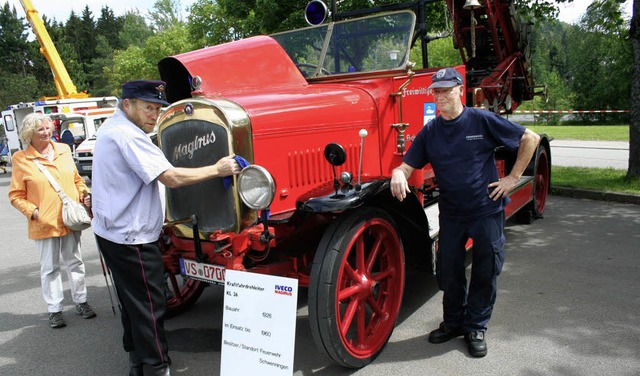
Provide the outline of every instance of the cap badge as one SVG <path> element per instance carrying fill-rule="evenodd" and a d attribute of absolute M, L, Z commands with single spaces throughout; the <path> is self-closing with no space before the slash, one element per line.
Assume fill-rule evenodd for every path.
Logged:
<path fill-rule="evenodd" d="M 158 92 L 158 98 L 162 100 L 163 100 L 165 99 L 165 95 L 164 90 L 165 92 L 165 87 L 164 85 L 160 85 L 156 87 L 155 86 L 155 90 L 159 91 Z"/>

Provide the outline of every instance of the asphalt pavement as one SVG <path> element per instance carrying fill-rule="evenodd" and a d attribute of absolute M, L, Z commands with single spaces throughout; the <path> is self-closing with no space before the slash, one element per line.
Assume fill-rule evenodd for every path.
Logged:
<path fill-rule="evenodd" d="M 499 280 L 498 298 L 487 336 L 489 354 L 483 359 L 470 358 L 462 338 L 434 346 L 427 342 L 427 333 L 441 322 L 441 294 L 429 272 L 416 271 L 409 264 L 405 295 L 398 324 L 387 346 L 373 363 L 360 370 L 346 370 L 332 364 L 330 360 L 319 353 L 312 341 L 307 318 L 306 290 L 300 289 L 293 375 L 532 375 L 640 375 L 640 230 L 640 206 L 555 196 L 549 196 L 544 218 L 528 226 L 509 222 L 506 229 L 506 262 Z M 68 327 L 53 330 L 49 327 L 39 281 L 39 260 L 33 241 L 28 241 L 25 220 L 6 200 L 10 176 L 0 174 L 0 233 L 2 258 L 0 273 L 0 375 L 58 376 L 63 375 L 127 375 L 127 357 L 121 347 L 121 328 L 118 315 L 114 316 L 94 238 L 90 229 L 82 234 L 83 255 L 86 264 L 89 301 L 99 315 L 95 319 L 84 320 L 74 312 L 65 278 L 65 317 Z M 191 311 L 166 322 L 174 375 L 184 376 L 219 375 L 222 316 L 222 287 L 208 287 Z"/>
<path fill-rule="evenodd" d="M 570 140 L 552 140 L 551 147 L 552 164 L 558 166 L 609 168 L 624 170 L 628 169 L 629 155 L 629 141 L 592 141 Z"/>

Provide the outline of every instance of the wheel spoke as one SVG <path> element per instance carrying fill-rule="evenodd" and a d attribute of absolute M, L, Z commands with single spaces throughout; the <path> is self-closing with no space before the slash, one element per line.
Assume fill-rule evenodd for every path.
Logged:
<path fill-rule="evenodd" d="M 360 279 L 358 275 L 354 269 L 352 268 L 350 264 L 346 263 L 345 262 L 344 269 L 344 270 L 346 274 L 349 278 L 350 279 L 355 282 L 358 283 Z"/>
<path fill-rule="evenodd" d="M 350 286 L 339 291 L 338 295 L 338 299 L 341 303 L 342 302 L 346 300 L 349 299 L 355 295 L 360 291 L 360 287 L 357 285 L 353 285 L 355 286 Z"/>
<path fill-rule="evenodd" d="M 375 274 L 371 278 L 377 282 L 380 282 L 386 279 L 395 275 L 395 269 L 393 268 L 389 268 L 385 270 Z"/>
<path fill-rule="evenodd" d="M 367 262 L 366 273 L 371 274 L 374 265 L 382 248 L 383 242 L 382 236 L 377 236 L 368 257 Z"/>
<path fill-rule="evenodd" d="M 366 331 L 365 320 L 366 316 L 366 312 L 363 305 L 359 304 L 357 311 L 357 337 L 358 345 L 361 346 L 365 343 L 367 335 Z"/>
<path fill-rule="evenodd" d="M 172 274 L 169 277 L 173 291 L 173 296 L 176 301 L 180 302 L 183 300 L 181 290 L 177 282 L 176 276 Z"/>
<path fill-rule="evenodd" d="M 344 314 L 341 321 L 341 333 L 346 334 L 351 325 L 358 308 L 359 302 L 356 298 L 348 302 L 348 304 Z"/>
<path fill-rule="evenodd" d="M 375 315 L 376 315 L 380 317 L 385 317 L 385 314 L 380 306 L 377 301 L 373 299 L 373 296 L 369 296 L 367 300 L 367 302 L 373 311 Z"/>
<path fill-rule="evenodd" d="M 362 274 L 365 270 L 365 250 L 363 234 L 357 239 L 355 250 L 356 248 L 356 269 L 359 270 Z"/>

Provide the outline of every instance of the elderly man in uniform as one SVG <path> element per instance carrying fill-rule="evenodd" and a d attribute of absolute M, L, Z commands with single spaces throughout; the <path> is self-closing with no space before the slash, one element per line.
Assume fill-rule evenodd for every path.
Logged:
<path fill-rule="evenodd" d="M 151 140 L 148 135 L 154 128 L 162 106 L 168 105 L 165 95 L 165 83 L 161 81 L 132 81 L 122 84 L 122 98 L 115 113 L 98 130 L 94 151 L 92 179 L 93 228 L 98 246 L 114 277 L 114 282 L 122 308 L 123 346 L 129 354 L 130 375 L 170 375 L 170 361 L 164 327 L 166 301 L 164 293 L 163 264 L 158 242 L 164 220 L 159 184 L 174 188 L 198 183 L 209 179 L 228 176 L 239 173 L 241 168 L 232 156 L 223 157 L 213 165 L 196 168 L 181 168 L 172 166 L 161 151 Z"/>
<path fill-rule="evenodd" d="M 431 163 L 438 181 L 440 192 L 439 206 L 440 216 L 439 248 L 436 266 L 439 288 L 443 291 L 443 321 L 438 328 L 431 332 L 428 339 L 432 343 L 442 343 L 464 335 L 468 346 L 469 354 L 475 357 L 484 357 L 487 353 L 485 333 L 496 300 L 497 278 L 504 262 L 504 211 L 507 201 L 507 194 L 515 187 L 536 149 L 540 137 L 532 131 L 488 111 L 464 106 L 461 100 L 464 88 L 462 75 L 453 68 L 444 68 L 435 73 L 430 86 L 440 115 L 426 124 L 419 132 L 399 167 L 393 170 L 390 188 L 392 195 L 402 201 L 410 191 L 407 180 L 414 170 L 423 168 L 426 164 Z M 508 176 L 499 179 L 493 150 L 500 145 L 512 150 L 518 149 L 516 161 Z M 473 238 L 472 267 L 471 279 L 468 289 L 465 273 L 465 245 L 468 238 Z"/>

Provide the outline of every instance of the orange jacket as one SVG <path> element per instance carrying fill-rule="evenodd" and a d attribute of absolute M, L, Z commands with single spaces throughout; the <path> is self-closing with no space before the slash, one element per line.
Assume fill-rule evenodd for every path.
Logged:
<path fill-rule="evenodd" d="M 67 195 L 73 200 L 80 201 L 83 192 L 89 192 L 83 179 L 79 176 L 72 157 L 70 148 L 66 145 L 50 141 L 54 149 L 54 157 L 52 162 L 42 156 L 33 146 L 29 145 L 26 150 L 16 152 L 12 157 L 12 178 L 8 196 L 13 206 L 25 215 L 28 221 L 28 233 L 29 239 L 40 239 L 63 236 L 73 231 L 64 226 L 62 218 L 62 203 L 60 197 L 51 185 L 47 178 L 33 161 L 37 159 L 46 167 Z M 38 220 L 31 219 L 32 215 L 37 207 L 39 211 Z"/>

